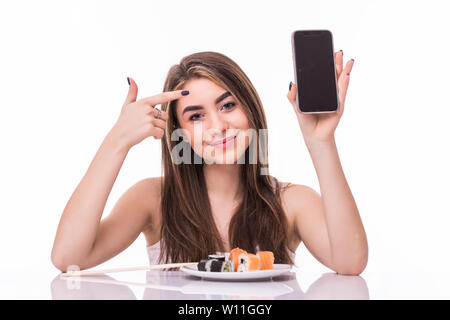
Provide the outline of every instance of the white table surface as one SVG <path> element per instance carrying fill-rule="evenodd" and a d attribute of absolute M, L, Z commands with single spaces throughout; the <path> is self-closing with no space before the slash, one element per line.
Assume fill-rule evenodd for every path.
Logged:
<path fill-rule="evenodd" d="M 126 275 L 83 276 L 69 279 L 56 277 L 52 280 L 51 291 L 53 299 L 177 299 L 200 299 L 213 300 L 229 299 L 233 300 L 240 299 L 304 299 L 320 297 L 335 297 L 335 290 L 339 291 L 339 296 L 345 299 L 369 299 L 367 287 L 363 278 L 359 277 L 345 277 L 332 274 L 326 274 L 322 277 L 306 293 L 302 290 L 297 280 L 297 272 L 291 272 L 274 278 L 255 281 L 212 281 L 188 275 L 180 271 L 154 271 L 145 271 L 140 274 L 144 281 L 135 281 L 131 279 L 126 279 Z M 130 287 L 140 288 L 141 294 L 136 294 Z"/>
<path fill-rule="evenodd" d="M 0 277 L 0 299 L 139 299 L 203 299 L 210 300 L 265 299 L 384 299 L 450 299 L 448 288 L 450 284 L 450 278 L 447 274 L 437 273 L 408 273 L 366 272 L 358 276 L 343 276 L 331 272 L 323 273 L 303 272 L 294 270 L 284 275 L 262 281 L 232 282 L 204 280 L 178 271 L 135 271 L 96 276 L 86 276 L 79 278 L 60 278 L 60 273 L 56 270 L 33 270 L 32 266 L 28 269 L 2 269 Z"/>

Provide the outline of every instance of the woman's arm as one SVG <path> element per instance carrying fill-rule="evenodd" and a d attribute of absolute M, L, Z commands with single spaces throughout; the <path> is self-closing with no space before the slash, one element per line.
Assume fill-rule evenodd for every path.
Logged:
<path fill-rule="evenodd" d="M 139 143 L 146 138 L 152 136 L 156 139 L 162 139 L 168 118 L 166 111 L 160 111 L 158 117 L 154 106 L 169 101 L 182 97 L 181 90 L 166 92 L 136 101 L 138 88 L 134 80 L 130 79 L 129 91 L 119 118 L 104 140 L 91 163 L 86 173 L 68 201 L 60 220 L 55 238 L 51 256 L 53 264 L 59 269 L 63 271 L 70 265 L 76 265 L 81 269 L 94 266 L 114 256 L 131 244 L 150 222 L 149 204 L 150 194 L 145 198 L 145 192 L 154 192 L 145 180 L 131 188 L 119 200 L 111 213 L 104 221 L 100 221 L 107 200 L 124 161 L 131 147 Z"/>
<path fill-rule="evenodd" d="M 311 143 L 307 144 L 319 181 L 321 196 L 321 200 L 320 204 L 324 208 L 319 208 L 324 214 L 330 249 L 329 251 L 331 268 L 337 272 L 343 274 L 360 274 L 364 269 L 367 263 L 368 257 L 368 245 L 365 232 L 358 209 L 345 177 L 340 161 L 334 139 L 329 141 L 321 143 Z M 314 215 L 314 210 L 309 212 Z"/>
<path fill-rule="evenodd" d="M 110 132 L 104 140 L 91 163 L 86 173 L 68 201 L 60 219 L 55 238 L 51 256 L 53 264 L 59 269 L 64 271 L 68 265 L 78 265 L 81 269 L 85 265 L 96 238 L 97 232 L 102 214 L 107 200 L 119 172 L 128 152 L 127 149 L 122 147 L 112 132 Z"/>
<path fill-rule="evenodd" d="M 313 162 L 319 181 L 322 197 L 308 187 L 297 187 L 295 192 L 298 200 L 293 211 L 296 213 L 295 222 L 297 233 L 314 256 L 320 261 L 338 273 L 349 274 L 359 274 L 364 270 L 368 259 L 368 246 L 365 231 L 355 202 L 342 169 L 334 137 L 335 130 L 343 113 L 346 94 L 354 61 L 352 58 L 343 68 L 343 51 L 335 52 L 336 69 L 338 81 L 339 105 L 337 112 L 328 114 L 302 114 L 297 110 L 296 97 L 297 89 L 295 83 L 291 86 L 287 96 L 294 109 L 307 147 Z"/>

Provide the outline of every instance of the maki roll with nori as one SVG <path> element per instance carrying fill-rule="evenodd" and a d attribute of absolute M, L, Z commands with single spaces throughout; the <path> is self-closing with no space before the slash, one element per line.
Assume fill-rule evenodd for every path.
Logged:
<path fill-rule="evenodd" d="M 225 261 L 213 260 L 211 264 L 210 271 L 213 272 L 232 272 L 233 270 L 231 261 Z"/>
<path fill-rule="evenodd" d="M 212 255 L 208 255 L 208 259 L 215 259 L 221 261 L 225 261 L 225 255 L 219 254 L 210 254 Z"/>
<path fill-rule="evenodd" d="M 218 261 L 214 259 L 204 259 L 200 261 L 197 266 L 198 271 L 211 271 L 211 263 L 214 261 Z"/>
<path fill-rule="evenodd" d="M 225 260 L 223 266 L 222 272 L 233 272 L 233 263 L 231 261 L 227 260 Z"/>
<path fill-rule="evenodd" d="M 197 267 L 198 271 L 215 272 L 232 272 L 233 270 L 233 266 L 231 261 L 227 260 L 223 260 L 223 261 L 216 259 L 203 259 L 198 263 Z"/>
<path fill-rule="evenodd" d="M 203 259 L 205 260 L 201 260 L 197 265 L 198 272 L 199 271 L 206 271 L 206 261 L 208 260 Z"/>

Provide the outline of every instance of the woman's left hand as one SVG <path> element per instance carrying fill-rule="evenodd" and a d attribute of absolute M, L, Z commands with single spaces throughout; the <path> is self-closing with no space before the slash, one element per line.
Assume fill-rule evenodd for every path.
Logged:
<path fill-rule="evenodd" d="M 288 100 L 291 102 L 299 122 L 300 127 L 304 138 L 307 144 L 317 142 L 328 142 L 334 140 L 334 133 L 336 128 L 343 113 L 346 94 L 349 83 L 350 73 L 354 63 L 353 59 L 349 60 L 343 69 L 343 52 L 342 50 L 335 53 L 335 58 L 338 87 L 338 97 L 340 105 L 336 113 L 304 114 L 299 112 L 296 101 L 297 87 L 293 82 L 291 88 L 287 95 Z"/>

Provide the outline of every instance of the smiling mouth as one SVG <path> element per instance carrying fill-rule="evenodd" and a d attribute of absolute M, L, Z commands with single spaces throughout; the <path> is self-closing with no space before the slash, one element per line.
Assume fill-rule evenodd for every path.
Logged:
<path fill-rule="evenodd" d="M 230 137 L 222 139 L 222 140 L 214 142 L 215 143 L 208 144 L 211 146 L 219 146 L 226 143 L 227 142 L 233 139 L 237 136 L 239 132 L 234 135 Z"/>
<path fill-rule="evenodd" d="M 226 138 L 220 141 L 210 144 L 212 146 L 216 146 L 226 143 L 226 142 L 231 140 L 235 138 L 237 136 L 231 136 L 233 137 Z"/>

